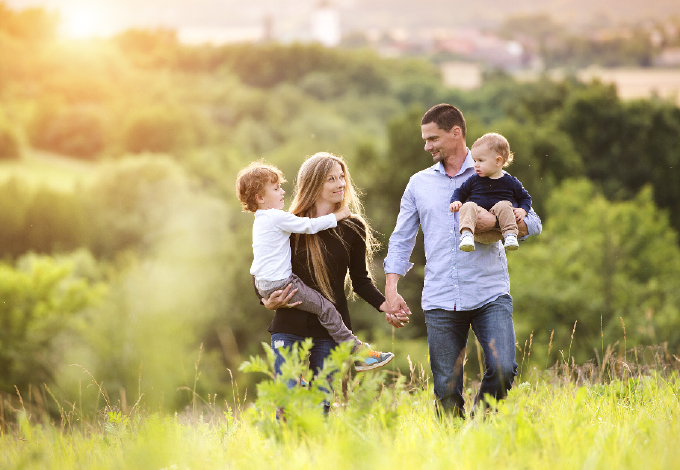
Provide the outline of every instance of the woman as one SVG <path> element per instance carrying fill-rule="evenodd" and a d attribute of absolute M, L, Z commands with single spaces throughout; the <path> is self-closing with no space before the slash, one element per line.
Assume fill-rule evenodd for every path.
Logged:
<path fill-rule="evenodd" d="M 291 240 L 293 273 L 300 277 L 304 283 L 322 293 L 334 304 L 348 329 L 352 329 L 345 291 L 346 283 L 357 294 L 379 311 L 386 312 L 386 316 L 392 325 L 395 320 L 383 295 L 374 285 L 368 267 L 377 243 L 363 217 L 363 208 L 353 184 L 346 164 L 342 158 L 326 152 L 320 152 L 307 159 L 300 168 L 296 181 L 295 196 L 289 211 L 297 216 L 314 218 L 332 213 L 347 205 L 354 216 L 340 222 L 337 228 L 323 231 L 313 235 L 292 235 Z M 280 347 L 289 348 L 309 337 L 313 338 L 313 346 L 310 352 L 310 365 L 315 374 L 323 365 L 324 361 L 336 344 L 314 314 L 295 309 L 297 303 L 287 304 L 294 293 L 286 289 L 272 294 L 269 299 L 261 299 L 268 309 L 277 311 L 269 327 L 272 340 L 272 348 L 278 353 L 275 367 L 277 374 L 284 359 L 277 351 Z"/>

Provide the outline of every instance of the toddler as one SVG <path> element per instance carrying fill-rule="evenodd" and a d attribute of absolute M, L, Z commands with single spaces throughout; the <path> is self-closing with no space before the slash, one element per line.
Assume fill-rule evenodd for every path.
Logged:
<path fill-rule="evenodd" d="M 517 239 L 518 230 L 517 222 L 522 220 L 531 209 L 531 197 L 518 179 L 503 171 L 514 159 L 508 142 L 502 135 L 495 133 L 487 133 L 477 140 L 470 149 L 475 165 L 476 174 L 467 179 L 452 195 L 450 206 L 450 212 L 459 212 L 459 223 L 461 238 L 459 249 L 466 252 L 475 251 L 475 241 L 474 232 L 479 212 L 484 209 L 496 216 L 504 241 L 504 250 L 515 250 L 519 247 Z"/>

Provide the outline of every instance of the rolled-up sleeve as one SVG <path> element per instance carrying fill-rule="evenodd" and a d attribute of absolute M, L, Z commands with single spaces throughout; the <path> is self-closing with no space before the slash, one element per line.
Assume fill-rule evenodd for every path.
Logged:
<path fill-rule="evenodd" d="M 416 240 L 416 236 L 420 225 L 420 221 L 415 198 L 413 192 L 413 178 L 408 184 L 402 197 L 400 206 L 400 210 L 395 228 L 389 240 L 388 253 L 384 263 L 384 269 L 386 274 L 395 273 L 403 276 L 413 267 L 413 263 L 409 262 Z"/>
<path fill-rule="evenodd" d="M 528 232 L 527 236 L 521 238 L 522 241 L 531 236 L 539 235 L 542 230 L 542 223 L 540 218 L 532 208 L 527 214 L 524 220 L 527 227 Z"/>

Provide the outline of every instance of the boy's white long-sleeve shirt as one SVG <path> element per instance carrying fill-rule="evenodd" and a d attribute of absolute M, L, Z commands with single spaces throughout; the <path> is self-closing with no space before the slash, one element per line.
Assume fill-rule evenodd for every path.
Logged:
<path fill-rule="evenodd" d="M 298 217 L 285 211 L 274 209 L 256 210 L 253 228 L 253 250 L 254 258 L 250 272 L 257 280 L 274 281 L 286 279 L 292 274 L 291 253 L 289 238 L 292 233 L 314 234 L 320 231 L 336 227 L 337 223 L 336 215 L 332 214 L 316 218 Z"/>

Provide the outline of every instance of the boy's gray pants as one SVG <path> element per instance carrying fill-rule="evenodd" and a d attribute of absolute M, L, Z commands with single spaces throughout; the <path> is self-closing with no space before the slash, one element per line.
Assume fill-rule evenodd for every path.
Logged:
<path fill-rule="evenodd" d="M 292 284 L 291 290 L 297 289 L 297 291 L 288 303 L 292 303 L 300 301 L 302 303 L 295 307 L 301 310 L 312 313 L 318 316 L 320 322 L 329 333 L 332 338 L 338 343 L 353 341 L 355 345 L 362 344 L 345 325 L 340 314 L 331 302 L 320 293 L 304 284 L 297 275 L 293 274 L 286 279 L 274 281 L 256 280 L 255 285 L 260 295 L 264 298 L 269 298 L 274 291 L 283 290 L 287 285 Z"/>

